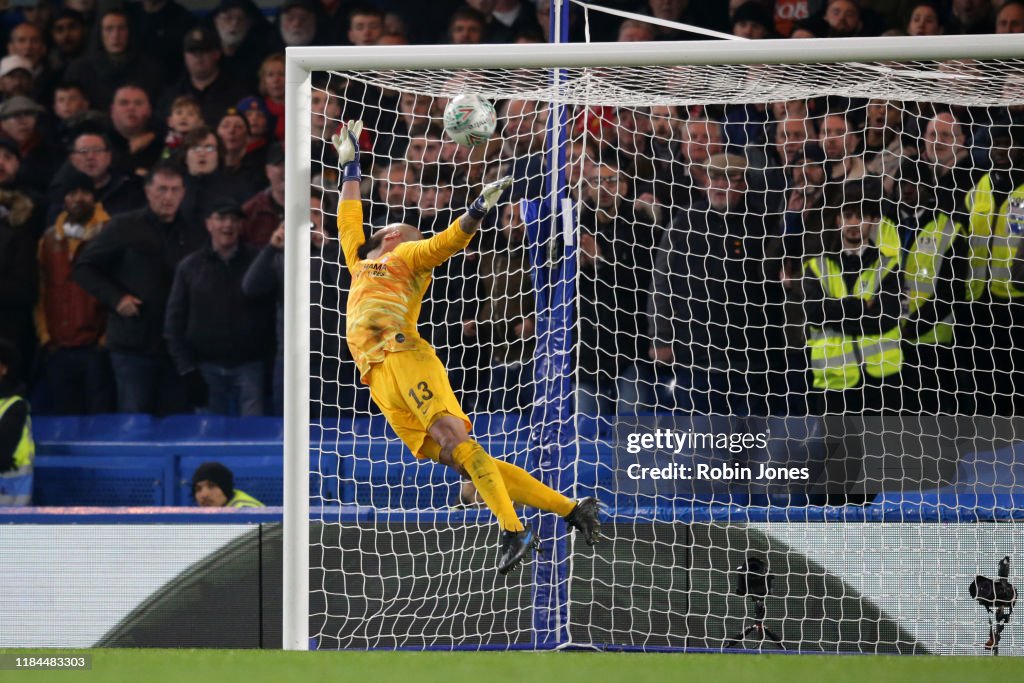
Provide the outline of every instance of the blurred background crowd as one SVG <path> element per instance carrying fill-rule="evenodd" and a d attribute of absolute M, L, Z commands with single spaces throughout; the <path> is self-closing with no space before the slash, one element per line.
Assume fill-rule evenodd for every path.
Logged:
<path fill-rule="evenodd" d="M 581 411 L 605 413 L 650 408 L 751 413 L 884 407 L 898 410 L 1012 412 L 1024 385 L 1003 368 L 1024 368 L 1015 345 L 1019 284 L 1015 222 L 993 218 L 1022 182 L 1023 122 L 1014 108 L 981 110 L 896 101 L 825 98 L 728 106 L 576 107 L 572 112 L 566 182 L 580 207 L 578 352 L 575 378 Z M 10 345 L 6 390 L 25 392 L 37 414 L 150 413 L 281 414 L 283 387 L 284 47 L 309 45 L 376 45 L 544 41 L 549 31 L 549 0 L 483 0 L 425 3 L 288 0 L 282 4 L 229 0 L 194 9 L 170 0 L 127 2 L 9 0 L 3 13 L 6 53 L 0 63 L 0 334 Z M 448 226 L 480 183 L 504 173 L 515 176 L 514 199 L 539 197 L 543 189 L 547 105 L 527 100 L 498 101 L 499 129 L 492 143 L 472 150 L 445 140 L 439 123 L 446 100 L 321 73 L 312 78 L 313 184 L 310 193 L 313 270 L 312 399 L 325 417 L 371 410 L 343 342 L 346 281 L 336 242 L 336 167 L 328 141 L 343 119 L 363 118 L 368 228 L 402 220 L 432 232 Z M 442 353 L 470 410 L 523 410 L 530 407 L 536 322 L 520 206 L 507 202 L 473 248 L 440 269 L 424 312 L 424 333 Z M 968 0 L 874 3 L 864 0 L 690 1 L 606 2 L 598 4 L 751 39 L 1023 32 L 1024 1 Z M 592 11 L 587 16 L 592 41 L 684 40 L 703 36 Z M 901 360 L 879 354 L 876 371 L 835 379 L 836 344 L 868 348 L 902 345 Z M 584 15 L 573 6 L 569 37 L 584 39 Z M 829 291 L 831 267 L 845 286 Z"/>

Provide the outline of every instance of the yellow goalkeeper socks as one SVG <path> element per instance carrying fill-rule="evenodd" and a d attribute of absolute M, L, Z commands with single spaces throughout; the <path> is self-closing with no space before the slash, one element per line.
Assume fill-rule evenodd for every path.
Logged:
<path fill-rule="evenodd" d="M 515 465 L 495 459 L 499 471 L 507 489 L 509 495 L 513 501 L 541 510 L 555 513 L 563 517 L 567 516 L 575 506 L 575 502 L 541 482 L 525 470 Z"/>
<path fill-rule="evenodd" d="M 496 517 L 501 528 L 508 531 L 522 531 L 524 527 L 516 515 L 509 493 L 498 467 L 498 463 L 476 441 L 468 440 L 453 448 L 452 455 L 454 461 L 462 467 L 470 477 L 482 499 Z"/>

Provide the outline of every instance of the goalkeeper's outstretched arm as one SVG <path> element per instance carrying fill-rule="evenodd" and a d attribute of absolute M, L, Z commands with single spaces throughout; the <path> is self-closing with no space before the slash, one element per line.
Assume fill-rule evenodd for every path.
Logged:
<path fill-rule="evenodd" d="M 331 138 L 337 152 L 342 171 L 341 190 L 341 202 L 338 213 L 338 221 L 339 237 L 347 265 L 350 270 L 359 262 L 358 251 L 364 242 L 361 189 L 360 185 L 361 177 L 358 142 L 362 129 L 362 122 L 357 120 L 344 124 L 338 134 Z"/>

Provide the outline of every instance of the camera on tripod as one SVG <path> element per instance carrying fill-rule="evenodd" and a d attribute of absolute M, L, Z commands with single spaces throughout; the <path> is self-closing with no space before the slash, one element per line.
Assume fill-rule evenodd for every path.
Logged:
<path fill-rule="evenodd" d="M 765 626 L 764 621 L 766 616 L 765 599 L 771 592 L 773 582 L 775 577 L 770 573 L 767 561 L 761 557 L 749 555 L 737 569 L 737 577 L 735 591 L 736 595 L 746 597 L 754 603 L 755 619 L 751 624 L 725 642 L 724 647 L 728 648 L 742 641 L 752 635 L 762 642 L 767 637 L 775 642 L 781 650 L 785 650 L 781 637 Z"/>
<path fill-rule="evenodd" d="M 741 566 L 737 568 L 737 583 L 735 592 L 739 596 L 749 596 L 753 598 L 762 598 L 770 594 L 775 577 L 769 573 L 767 561 L 757 556 L 749 556 Z"/>
<path fill-rule="evenodd" d="M 1010 556 L 1004 556 L 998 566 L 996 579 L 980 575 L 976 575 L 969 587 L 969 594 L 990 613 L 994 612 L 994 621 L 990 617 L 989 624 L 989 637 L 984 646 L 986 650 L 991 650 L 994 655 L 998 655 L 998 647 L 1005 624 L 1009 622 L 1017 597 L 1016 589 L 1008 580 L 1010 569 Z"/>

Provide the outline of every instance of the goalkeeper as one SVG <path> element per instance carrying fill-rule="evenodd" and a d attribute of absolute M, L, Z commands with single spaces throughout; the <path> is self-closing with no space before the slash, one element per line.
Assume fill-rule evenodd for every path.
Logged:
<path fill-rule="evenodd" d="M 431 346 L 418 333 L 416 324 L 432 270 L 468 245 L 484 217 L 511 183 L 510 177 L 487 185 L 461 218 L 435 236 L 425 240 L 414 226 L 398 223 L 379 228 L 364 244 L 358 141 L 363 122 L 351 120 L 333 139 L 343 173 L 338 221 L 341 244 L 353 280 L 348 298 L 346 339 L 364 383 L 391 426 L 416 457 L 440 462 L 469 477 L 502 529 L 498 571 L 504 575 L 521 561 L 536 543 L 532 530 L 518 519 L 512 501 L 559 514 L 592 546 L 600 537 L 597 500 L 592 497 L 575 502 L 543 484 L 517 466 L 494 459 L 468 435 L 472 425 L 454 395 L 446 371 Z"/>

